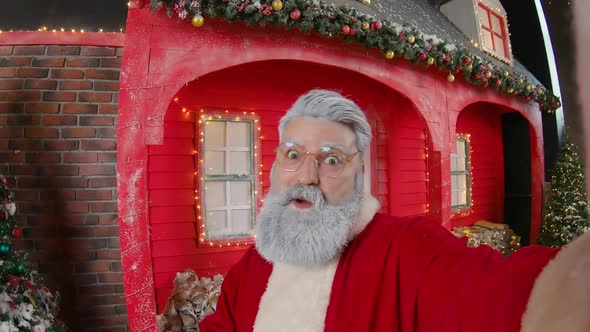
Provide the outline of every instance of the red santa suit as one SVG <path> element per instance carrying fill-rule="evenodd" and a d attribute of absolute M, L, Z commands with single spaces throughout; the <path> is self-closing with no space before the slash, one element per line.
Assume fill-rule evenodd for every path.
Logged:
<path fill-rule="evenodd" d="M 377 214 L 366 224 L 361 225 L 357 235 L 334 261 L 322 266 L 302 267 L 271 263 L 262 258 L 255 248 L 251 248 L 226 276 L 215 313 L 205 318 L 200 325 L 201 331 L 274 331 L 325 331 L 332 332 L 355 331 L 517 331 L 536 277 L 558 250 L 535 246 L 524 248 L 507 258 L 489 247 L 467 248 L 465 239 L 458 239 L 439 224 L 422 217 L 398 218 Z"/>

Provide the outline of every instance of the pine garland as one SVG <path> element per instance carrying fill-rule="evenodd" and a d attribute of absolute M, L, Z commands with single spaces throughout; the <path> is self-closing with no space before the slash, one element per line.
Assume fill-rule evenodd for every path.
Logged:
<path fill-rule="evenodd" d="M 568 136 L 566 136 L 560 154 L 560 159 L 556 164 L 551 183 L 551 196 L 549 202 L 548 209 L 541 227 L 541 233 L 536 241 L 540 244 L 553 247 L 564 246 L 586 231 L 590 229 L 587 195 L 585 186 L 584 167 L 581 158 L 578 154 L 576 147 Z"/>
<path fill-rule="evenodd" d="M 168 0 L 152 0 L 149 7 L 153 10 L 165 9 L 169 17 L 175 16 L 182 20 L 191 18 L 194 26 L 201 26 L 204 21 L 203 16 L 222 19 L 232 22 L 242 22 L 248 25 L 264 26 L 269 25 L 280 26 L 286 29 L 296 28 L 305 33 L 314 31 L 327 38 L 341 37 L 348 42 L 357 42 L 371 48 L 379 48 L 387 59 L 398 57 L 426 66 L 437 66 L 440 71 L 447 74 L 447 80 L 452 83 L 457 75 L 461 75 L 468 83 L 485 88 L 490 88 L 509 95 L 521 96 L 527 102 L 533 100 L 537 102 L 541 110 L 551 113 L 561 106 L 559 99 L 541 85 L 537 85 L 516 69 L 508 66 L 498 66 L 490 61 L 474 54 L 472 50 L 449 43 L 435 36 L 422 33 L 418 28 L 411 26 L 403 26 L 387 20 L 378 20 L 370 15 L 360 12 L 348 5 L 338 6 L 321 2 L 317 0 Z"/>

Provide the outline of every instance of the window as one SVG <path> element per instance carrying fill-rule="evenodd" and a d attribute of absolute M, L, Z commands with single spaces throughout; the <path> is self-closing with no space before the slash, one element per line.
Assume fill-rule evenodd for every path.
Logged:
<path fill-rule="evenodd" d="M 479 2 L 477 7 L 478 9 L 479 20 L 481 29 L 481 42 L 485 51 L 500 58 L 501 59 L 509 62 L 511 58 L 509 47 L 510 42 L 507 33 L 505 16 L 501 16 L 500 14 L 495 12 L 485 5 Z"/>
<path fill-rule="evenodd" d="M 470 184 L 471 178 L 470 178 L 469 149 L 469 142 L 467 137 L 463 136 L 458 136 L 456 139 L 456 147 L 457 153 L 451 153 L 451 206 L 453 210 L 457 210 L 469 207 L 470 205 Z"/>
<path fill-rule="evenodd" d="M 243 120 L 222 118 L 218 117 L 201 121 L 201 137 L 202 165 L 201 169 L 202 179 L 201 184 L 203 220 L 204 229 L 207 240 L 252 237 L 254 232 L 256 179 L 254 132 L 254 120 L 248 119 Z"/>

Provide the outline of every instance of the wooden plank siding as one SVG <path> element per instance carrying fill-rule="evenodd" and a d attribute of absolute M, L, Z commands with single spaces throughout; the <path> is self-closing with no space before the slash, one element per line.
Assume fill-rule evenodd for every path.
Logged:
<path fill-rule="evenodd" d="M 318 66 L 314 72 L 315 81 L 311 83 L 304 77 L 309 74 L 309 68 L 301 71 L 296 63 L 293 69 L 273 68 L 271 61 L 263 69 L 252 64 L 226 70 L 190 83 L 176 94 L 184 107 L 193 112 L 183 113 L 181 106 L 172 103 L 167 112 L 165 119 L 164 141 L 162 145 L 149 147 L 148 175 L 149 195 L 149 219 L 151 230 L 151 249 L 158 310 L 161 310 L 172 288 L 172 281 L 176 272 L 190 268 L 195 270 L 199 276 L 210 276 L 217 273 L 224 274 L 244 253 L 245 247 L 217 247 L 199 246 L 194 195 L 198 195 L 198 183 L 194 181 L 195 164 L 195 152 L 196 116 L 201 108 L 237 111 L 255 112 L 260 120 L 260 155 L 262 190 L 263 196 L 268 192 L 270 172 L 274 158 L 274 149 L 279 143 L 278 122 L 297 96 L 317 86 L 339 91 L 346 95 L 354 95 L 361 108 L 367 113 L 374 137 L 371 147 L 371 191 L 382 203 L 380 212 L 401 215 L 425 215 L 428 198 L 427 169 L 425 150 L 428 141 L 424 122 L 406 99 L 364 77 L 345 71 L 334 71 L 330 67 Z M 284 87 L 286 92 L 270 88 L 277 85 Z M 360 83 L 372 86 L 358 90 Z M 277 75 L 272 78 L 265 74 L 271 71 Z M 272 94 L 264 94 L 265 89 L 276 91 Z M 398 172 L 392 174 L 394 164 Z M 398 190 L 393 196 L 392 189 Z"/>
<path fill-rule="evenodd" d="M 471 191 L 471 198 L 473 202 L 466 216 L 454 216 L 451 221 L 451 226 L 454 227 L 470 225 L 480 220 L 502 223 L 504 219 L 504 167 L 501 113 L 488 110 L 489 106 L 474 104 L 462 111 L 457 119 L 457 133 L 470 134 L 471 156 L 471 172 L 472 176 Z"/>

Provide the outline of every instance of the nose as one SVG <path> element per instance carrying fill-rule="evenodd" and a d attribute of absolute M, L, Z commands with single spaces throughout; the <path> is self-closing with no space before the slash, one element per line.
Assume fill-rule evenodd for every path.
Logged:
<path fill-rule="evenodd" d="M 298 180 L 299 184 L 304 185 L 316 185 L 319 183 L 318 164 L 317 166 L 318 161 L 312 156 L 308 156 L 304 159 L 303 163 L 298 171 Z"/>

